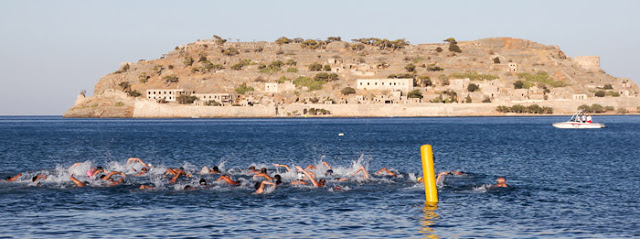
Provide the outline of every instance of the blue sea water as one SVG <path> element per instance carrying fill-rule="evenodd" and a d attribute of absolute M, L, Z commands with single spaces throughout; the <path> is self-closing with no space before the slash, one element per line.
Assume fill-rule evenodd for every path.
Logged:
<path fill-rule="evenodd" d="M 0 174 L 2 178 L 24 173 L 16 182 L 0 182 L 0 237 L 73 238 L 100 237 L 219 237 L 242 238 L 498 238 L 613 238 L 640 237 L 640 116 L 601 116 L 594 120 L 606 123 L 608 128 L 592 130 L 554 129 L 552 123 L 566 120 L 566 117 L 491 117 L 310 119 L 64 119 L 57 117 L 0 117 Z M 338 175 L 347 175 L 362 164 L 371 174 L 383 167 L 401 172 L 401 177 L 375 176 L 367 181 L 356 175 L 346 182 L 339 182 L 328 176 L 329 186 L 341 186 L 342 190 L 283 185 L 263 195 L 253 194 L 253 184 L 257 181 L 244 173 L 249 166 L 266 167 L 271 175 L 281 173 L 286 184 L 297 176 L 292 172 L 276 171 L 273 163 L 304 166 L 329 162 Z M 469 173 L 464 176 L 448 176 L 439 191 L 439 202 L 436 207 L 425 206 L 423 186 L 415 183 L 415 175 L 421 173 L 419 147 L 424 144 L 434 145 L 436 171 L 462 170 Z M 68 179 L 71 174 L 90 181 L 83 173 L 89 165 L 127 172 L 125 184 L 110 188 L 93 182 L 89 187 L 78 188 Z M 216 165 L 244 185 L 233 187 L 216 181 L 218 175 L 200 175 L 200 168 Z M 132 168 L 124 164 L 129 157 L 137 157 L 154 165 L 149 175 L 134 177 Z M 166 168 L 183 167 L 195 176 L 171 185 L 162 174 Z M 506 177 L 510 187 L 505 189 L 486 189 L 499 176 Z M 213 187 L 187 191 L 181 189 L 186 185 L 197 187 L 199 178 L 206 178 Z M 38 187 L 30 180 L 35 174 L 46 174 L 50 177 Z M 157 186 L 152 190 L 138 190 L 140 184 Z M 72 170 L 66 169 L 78 161 L 86 163 Z M 322 176 L 322 167 L 315 172 Z"/>

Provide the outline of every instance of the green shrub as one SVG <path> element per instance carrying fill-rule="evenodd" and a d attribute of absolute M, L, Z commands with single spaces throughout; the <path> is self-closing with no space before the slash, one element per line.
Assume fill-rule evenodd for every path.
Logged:
<path fill-rule="evenodd" d="M 529 107 L 517 104 L 510 107 L 506 106 L 498 106 L 496 109 L 497 112 L 504 113 L 520 113 L 541 114 L 552 114 L 553 112 L 553 108 L 549 107 L 540 107 L 540 106 L 536 104 L 528 106 Z"/>
<path fill-rule="evenodd" d="M 209 106 L 221 106 L 221 103 L 218 102 L 214 100 L 212 100 L 205 102 L 204 105 Z"/>
<path fill-rule="evenodd" d="M 411 64 L 408 64 L 404 67 L 406 71 L 410 72 L 414 72 L 416 67 L 415 65 L 410 63 Z"/>
<path fill-rule="evenodd" d="M 239 63 L 232 65 L 231 69 L 236 70 L 242 70 L 244 66 L 247 66 L 253 64 L 250 59 L 244 59 L 239 62 Z"/>
<path fill-rule="evenodd" d="M 365 46 L 365 45 L 361 43 L 359 43 L 351 45 L 351 49 L 355 51 L 357 51 L 364 50 Z"/>
<path fill-rule="evenodd" d="M 276 79 L 276 83 L 280 83 L 281 84 L 285 82 L 286 81 L 290 81 L 292 80 L 284 76 L 281 76 L 277 81 Z"/>
<path fill-rule="evenodd" d="M 493 62 L 496 64 L 500 64 L 501 63 L 499 57 L 495 57 L 494 59 L 493 57 Z"/>
<path fill-rule="evenodd" d="M 141 93 L 135 90 L 131 90 L 133 91 L 129 91 L 127 92 L 129 96 L 134 97 L 138 97 L 142 95 Z"/>
<path fill-rule="evenodd" d="M 481 88 L 477 85 L 472 83 L 470 83 L 467 88 L 468 91 L 471 92 L 475 92 L 475 91 L 480 89 Z"/>
<path fill-rule="evenodd" d="M 298 76 L 293 82 L 296 86 L 297 87 L 307 87 L 309 91 L 321 90 L 323 85 L 328 81 L 324 80 L 318 80 L 307 77 L 302 76 Z"/>
<path fill-rule="evenodd" d="M 278 38 L 275 42 L 278 44 L 288 44 L 292 42 L 292 40 L 288 38 L 283 36 L 283 37 Z"/>
<path fill-rule="evenodd" d="M 450 44 L 449 46 L 449 50 L 450 52 L 454 52 L 461 53 L 462 51 L 457 44 Z"/>
<path fill-rule="evenodd" d="M 499 79 L 499 77 L 494 75 L 488 74 L 480 74 L 476 72 L 469 72 L 465 73 L 454 73 L 450 75 L 450 77 L 455 78 L 462 79 L 467 78 L 472 81 L 479 81 L 490 80 Z"/>
<path fill-rule="evenodd" d="M 435 65 L 436 64 L 429 64 L 426 68 L 427 71 L 434 71 L 432 72 L 439 71 L 443 71 L 444 69 L 440 67 Z"/>
<path fill-rule="evenodd" d="M 139 74 L 138 78 L 141 83 L 147 83 L 150 78 L 150 76 L 145 72 L 141 72 L 143 73 Z"/>
<path fill-rule="evenodd" d="M 313 63 L 308 67 L 309 71 L 322 71 L 323 65 L 319 63 Z"/>
<path fill-rule="evenodd" d="M 457 44 L 457 41 L 454 39 L 456 38 L 450 37 L 442 41 L 450 43 L 451 44 Z"/>
<path fill-rule="evenodd" d="M 350 87 L 346 87 L 342 89 L 341 92 L 344 95 L 355 94 L 356 92 L 354 88 Z"/>
<path fill-rule="evenodd" d="M 116 101 L 115 106 L 118 107 L 124 106 L 124 103 L 122 102 L 117 102 Z"/>
<path fill-rule="evenodd" d="M 236 89 L 235 87 L 235 92 L 237 92 L 239 94 L 245 94 L 245 93 L 250 91 L 254 91 L 254 88 L 252 87 L 247 86 L 246 82 L 244 83 L 243 83 L 239 86 Z"/>
<path fill-rule="evenodd" d="M 613 111 L 616 109 L 612 106 L 607 106 L 605 107 L 599 104 L 593 104 L 590 106 L 585 104 L 578 107 L 578 110 L 582 110 L 586 113 L 603 113 L 609 111 Z"/>
<path fill-rule="evenodd" d="M 169 76 L 165 76 L 161 79 L 165 80 L 165 83 L 169 84 L 171 83 L 175 83 L 179 82 L 179 78 L 177 76 L 173 75 L 167 75 Z"/>
<path fill-rule="evenodd" d="M 595 91 L 595 96 L 598 97 L 604 97 L 606 94 L 606 92 L 601 90 L 596 92 Z"/>
<path fill-rule="evenodd" d="M 407 95 L 408 98 L 415 98 L 422 99 L 423 97 L 423 96 L 419 90 L 417 89 L 410 91 Z"/>
<path fill-rule="evenodd" d="M 405 73 L 401 73 L 403 74 L 394 74 L 388 75 L 387 79 L 388 78 L 413 78 L 413 74 Z"/>
<path fill-rule="evenodd" d="M 181 95 L 177 97 L 176 96 L 176 101 L 180 104 L 191 104 L 198 100 L 198 97 L 195 96 Z"/>
<path fill-rule="evenodd" d="M 521 89 L 523 88 L 524 84 L 521 80 L 517 80 L 517 81 L 513 83 L 515 89 Z"/>
<path fill-rule="evenodd" d="M 306 40 L 301 43 L 301 47 L 304 48 L 315 49 L 319 47 L 320 46 L 319 42 L 316 41 L 311 39 L 307 39 L 309 40 Z"/>
<path fill-rule="evenodd" d="M 525 79 L 526 81 L 533 82 L 538 82 L 553 87 L 564 87 L 569 85 L 565 82 L 561 81 L 556 81 L 547 74 L 549 73 L 542 71 L 540 71 L 535 74 L 525 73 L 519 73 L 518 76 L 521 79 Z"/>
<path fill-rule="evenodd" d="M 465 103 L 472 103 L 472 97 L 471 99 L 470 95 L 467 95 L 465 98 Z"/>
<path fill-rule="evenodd" d="M 194 59 L 190 56 L 185 56 L 182 62 L 185 66 L 192 66 L 193 62 L 194 64 Z"/>
<path fill-rule="evenodd" d="M 316 104 L 314 103 L 318 103 L 320 99 L 318 97 L 314 97 L 309 99 L 310 102 Z"/>
<path fill-rule="evenodd" d="M 613 89 L 612 85 L 610 84 L 605 84 L 603 88 L 603 89 L 607 90 L 610 89 L 608 90 Z"/>
<path fill-rule="evenodd" d="M 288 62 L 284 63 L 288 66 L 295 66 L 297 65 L 297 61 L 291 59 L 289 60 L 286 61 Z"/>
<path fill-rule="evenodd" d="M 331 114 L 331 112 L 327 110 L 323 109 L 319 109 L 311 108 L 306 112 L 310 115 L 326 115 Z"/>
<path fill-rule="evenodd" d="M 326 71 L 331 71 L 331 66 L 329 65 L 324 65 L 323 70 Z"/>
<path fill-rule="evenodd" d="M 438 47 L 435 49 L 437 50 L 435 51 L 439 53 L 443 51 L 444 50 L 440 47 Z"/>
<path fill-rule="evenodd" d="M 482 103 L 491 103 L 491 99 L 489 97 L 485 97 L 482 101 Z"/>
<path fill-rule="evenodd" d="M 298 71 L 298 69 L 294 67 L 289 67 L 288 69 L 287 67 L 287 72 L 292 73 L 297 73 Z"/>
<path fill-rule="evenodd" d="M 221 50 L 222 54 L 228 56 L 234 56 L 240 54 L 240 51 L 237 49 L 233 47 L 232 47 L 225 49 Z"/>
<path fill-rule="evenodd" d="M 317 80 L 326 80 L 330 81 L 337 80 L 339 76 L 335 73 L 326 73 L 322 72 L 324 73 L 319 73 L 314 76 L 314 79 Z"/>

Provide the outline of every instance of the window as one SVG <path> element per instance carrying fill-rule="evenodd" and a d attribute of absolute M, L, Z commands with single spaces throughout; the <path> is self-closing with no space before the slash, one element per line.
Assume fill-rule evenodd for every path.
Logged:
<path fill-rule="evenodd" d="M 377 82 L 374 84 L 377 85 Z"/>
<path fill-rule="evenodd" d="M 151 96 L 148 96 L 148 99 L 151 99 Z"/>
<path fill-rule="evenodd" d="M 360 82 L 360 85 L 362 85 L 362 82 Z"/>
<path fill-rule="evenodd" d="M 369 81 L 368 83 L 367 81 L 367 85 L 370 85 Z"/>
<path fill-rule="evenodd" d="M 169 99 L 171 100 L 172 98 L 170 95 Z"/>

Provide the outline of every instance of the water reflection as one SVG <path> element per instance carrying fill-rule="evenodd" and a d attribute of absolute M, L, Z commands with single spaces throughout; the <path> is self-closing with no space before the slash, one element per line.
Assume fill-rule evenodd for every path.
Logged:
<path fill-rule="evenodd" d="M 423 235 L 424 235 L 424 238 L 429 238 L 434 239 L 439 238 L 435 232 L 435 230 L 430 226 L 434 225 L 439 218 L 439 216 L 436 212 L 437 208 L 438 208 L 437 203 L 431 203 L 425 202 L 425 204 L 423 210 L 424 215 L 423 216 L 421 220 L 421 224 L 422 226 L 421 230 L 418 232 Z"/>

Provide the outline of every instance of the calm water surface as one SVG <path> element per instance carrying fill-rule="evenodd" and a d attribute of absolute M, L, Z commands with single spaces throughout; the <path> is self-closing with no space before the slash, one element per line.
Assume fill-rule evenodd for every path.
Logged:
<path fill-rule="evenodd" d="M 64 119 L 56 117 L 0 117 L 0 177 L 25 173 L 16 183 L 0 182 L 0 237 L 75 238 L 98 237 L 130 237 L 339 238 L 419 238 L 426 237 L 455 238 L 459 237 L 482 238 L 596 237 L 607 238 L 640 237 L 640 116 L 607 116 L 594 119 L 607 124 L 608 128 L 595 130 L 563 130 L 552 128 L 551 123 L 567 120 L 563 117 L 416 118 L 344 119 L 242 119 L 122 120 Z M 384 166 L 402 172 L 398 178 L 376 176 L 370 180 L 355 179 L 348 182 L 338 182 L 329 178 L 329 185 L 342 186 L 344 190 L 320 189 L 284 185 L 264 195 L 251 194 L 254 181 L 243 173 L 249 165 L 267 167 L 272 175 L 280 172 L 286 182 L 297 176 L 273 168 L 273 163 L 305 166 L 323 161 L 330 163 L 338 175 L 345 175 L 363 164 L 371 174 Z M 138 157 L 154 165 L 150 175 L 138 177 L 129 175 L 123 185 L 113 187 L 95 186 L 78 188 L 68 180 L 70 173 L 83 174 L 66 168 L 77 162 L 133 173 L 125 164 L 128 157 Z M 448 176 L 439 191 L 440 203 L 435 207 L 425 207 L 423 186 L 415 183 L 415 174 L 420 173 L 419 146 L 432 143 L 435 151 L 437 172 L 457 169 L 470 173 L 466 176 Z M 244 186 L 234 187 L 214 182 L 217 176 L 199 174 L 201 167 L 215 165 L 242 182 Z M 168 167 L 183 167 L 194 174 L 193 179 L 185 179 L 172 186 L 161 174 Z M 485 185 L 493 183 L 498 176 L 506 176 L 510 189 L 487 190 Z M 189 191 L 181 190 L 186 185 L 197 185 L 200 178 L 206 178 L 213 187 Z M 50 177 L 39 187 L 30 182 L 32 175 L 46 173 Z M 155 185 L 157 189 L 146 191 L 137 189 L 140 184 Z"/>

